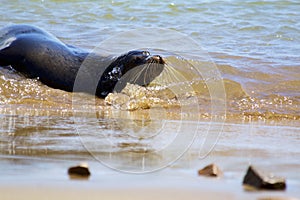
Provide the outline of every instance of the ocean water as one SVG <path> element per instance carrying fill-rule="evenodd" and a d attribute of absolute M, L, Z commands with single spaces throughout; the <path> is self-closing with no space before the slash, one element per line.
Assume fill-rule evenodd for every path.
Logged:
<path fill-rule="evenodd" d="M 186 78 L 183 89 L 186 93 L 167 92 L 150 86 L 147 91 L 130 85 L 127 93 L 114 95 L 104 100 L 80 93 L 76 98 L 70 93 L 50 88 L 42 84 L 37 80 L 28 79 L 6 68 L 0 68 L 0 131 L 1 136 L 0 151 L 4 168 L 19 160 L 42 159 L 47 158 L 52 167 L 52 160 L 89 160 L 90 154 L 110 167 L 126 171 L 143 172 L 159 169 L 173 162 L 183 155 L 197 136 L 196 145 L 192 148 L 191 159 L 205 158 L 215 148 L 216 159 L 224 160 L 223 167 L 233 174 L 230 179 L 240 173 L 241 168 L 232 166 L 231 162 L 244 166 L 250 162 L 256 162 L 263 166 L 272 165 L 275 172 L 285 169 L 281 174 L 290 177 L 292 185 L 299 185 L 299 177 L 293 177 L 292 172 L 299 172 L 300 158 L 299 144 L 300 96 L 300 2 L 296 0 L 270 0 L 266 1 L 252 0 L 239 1 L 227 0 L 197 1 L 193 0 L 185 2 L 177 0 L 171 1 L 84 1 L 75 0 L 67 1 L 45 0 L 17 1 L 1 1 L 0 27 L 15 24 L 31 24 L 42 28 L 56 36 L 65 43 L 92 51 L 119 55 L 124 52 L 137 48 L 159 49 L 169 65 Z M 187 70 L 190 63 L 194 66 L 198 74 Z M 166 75 L 156 82 L 167 79 L 172 71 L 166 71 Z M 206 80 L 205 73 L 212 73 Z M 184 164 L 179 164 L 179 168 L 185 168 Z M 174 84 L 179 86 L 180 78 Z M 38 162 L 34 162 L 33 166 L 39 166 Z M 29 164 L 25 164 L 21 164 L 25 169 Z M 174 38 L 164 33 L 171 33 Z M 277 151 L 276 157 L 271 155 Z M 184 137 L 179 132 L 188 135 Z"/>
<path fill-rule="evenodd" d="M 228 102 L 228 114 L 240 114 L 249 113 L 260 117 L 283 116 L 293 119 L 299 119 L 299 81 L 300 73 L 299 66 L 300 62 L 298 54 L 300 50 L 299 31 L 299 3 L 294 1 L 191 1 L 184 3 L 179 1 L 165 2 L 138 1 L 134 2 L 112 1 L 27 1 L 25 2 L 17 2 L 3 3 L 2 9 L 7 13 L 1 16 L 0 26 L 22 23 L 35 25 L 45 29 L 65 42 L 91 51 L 102 45 L 104 41 L 110 41 L 115 37 L 119 37 L 120 49 L 118 44 L 106 45 L 106 50 L 116 54 L 133 49 L 134 37 L 130 37 L 131 32 L 136 32 L 142 28 L 149 28 L 140 35 L 140 48 L 149 48 L 143 45 L 143 39 L 148 40 L 151 36 L 158 37 L 159 33 L 155 35 L 161 28 L 176 32 L 195 44 L 184 44 L 188 55 L 200 54 L 195 46 L 197 43 L 202 55 L 218 66 L 222 78 L 226 80 L 225 88 Z M 6 88 L 0 87 L 4 95 L 0 102 L 16 102 L 20 98 L 9 98 L 17 95 L 11 82 L 1 78 L 2 85 L 7 84 Z M 172 51 L 177 44 L 174 40 L 162 36 L 159 42 L 155 40 L 153 46 L 159 49 L 161 40 L 167 44 L 167 51 Z M 2 76 L 8 72 L 1 70 Z"/>

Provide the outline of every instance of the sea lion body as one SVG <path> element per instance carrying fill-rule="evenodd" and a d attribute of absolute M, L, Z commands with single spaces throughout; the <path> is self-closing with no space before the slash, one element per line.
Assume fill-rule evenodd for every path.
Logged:
<path fill-rule="evenodd" d="M 150 53 L 146 51 L 132 51 L 118 57 L 106 57 L 85 51 L 85 50 L 65 44 L 49 33 L 37 27 L 29 25 L 12 25 L 4 28 L 0 30 L 0 66 L 10 66 L 30 78 L 39 78 L 40 81 L 51 87 L 68 91 L 73 91 L 75 81 L 79 70 L 87 57 L 91 65 L 84 70 L 85 76 L 80 78 L 94 80 L 93 84 L 96 84 L 95 89 L 89 91 L 90 86 L 87 85 L 76 91 L 80 91 L 92 93 L 100 97 L 105 97 L 108 93 L 112 92 L 116 84 L 126 72 L 138 66 L 145 65 L 155 64 L 155 66 L 147 66 L 157 68 L 156 73 L 148 77 L 148 81 L 153 80 L 163 69 L 164 62 L 160 56 L 150 56 Z"/>

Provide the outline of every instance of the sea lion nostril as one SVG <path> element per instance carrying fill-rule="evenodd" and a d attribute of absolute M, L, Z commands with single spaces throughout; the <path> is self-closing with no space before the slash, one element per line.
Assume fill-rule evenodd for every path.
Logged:
<path fill-rule="evenodd" d="M 165 62 L 161 56 L 160 56 L 154 55 L 156 56 L 148 56 L 146 59 L 147 63 L 152 63 L 161 64 L 165 64 Z"/>
<path fill-rule="evenodd" d="M 165 64 L 165 62 L 161 56 L 157 55 L 153 55 L 152 58 L 154 60 L 158 63 L 163 64 Z"/>

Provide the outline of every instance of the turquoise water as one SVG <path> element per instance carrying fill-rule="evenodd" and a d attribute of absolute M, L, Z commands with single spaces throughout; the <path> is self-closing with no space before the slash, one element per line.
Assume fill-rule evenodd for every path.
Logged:
<path fill-rule="evenodd" d="M 141 1 L 56 1 L 45 0 L 41 1 L 17 1 L 3 2 L 1 6 L 2 14 L 0 18 L 0 26 L 15 23 L 24 23 L 38 25 L 58 36 L 62 39 L 75 45 L 92 48 L 99 42 L 119 32 L 142 27 L 154 27 L 174 29 L 190 37 L 201 44 L 203 48 L 217 57 L 219 62 L 241 67 L 255 67 L 259 68 L 265 65 L 278 66 L 299 66 L 300 60 L 297 54 L 300 50 L 300 17 L 299 13 L 300 5 L 299 1 L 283 1 L 279 0 L 265 1 L 248 0 L 244 1 L 197 1 L 193 0 L 188 2 L 176 1 L 161 2 L 149 0 Z"/>
<path fill-rule="evenodd" d="M 272 112 L 299 117 L 300 93 L 300 58 L 298 54 L 300 50 L 300 3 L 296 1 L 257 1 L 253 0 L 241 1 L 193 1 L 184 2 L 180 1 L 162 2 L 146 0 L 142 1 L 56 1 L 44 0 L 42 1 L 14 1 L 2 3 L 1 10 L 4 14 L 0 15 L 0 27 L 12 24 L 24 23 L 38 26 L 50 32 L 66 43 L 91 50 L 98 47 L 102 42 L 127 31 L 135 31 L 139 28 L 150 28 L 148 33 L 143 33 L 146 40 L 150 36 L 157 37 L 158 28 L 176 31 L 197 44 L 206 52 L 205 56 L 210 57 L 218 66 L 222 77 L 229 80 L 230 86 L 226 89 L 230 107 L 239 107 L 233 112 L 249 112 L 255 106 L 259 112 Z M 113 53 L 121 49 L 132 50 L 132 44 L 136 42 L 134 37 L 125 33 L 118 44 L 105 46 Z M 175 48 L 179 41 L 171 40 L 167 37 L 159 40 L 169 45 L 169 49 Z M 191 43 L 191 49 L 186 48 L 187 54 L 193 54 L 195 49 Z M 154 47 L 161 49 L 160 43 L 155 43 Z M 147 48 L 141 39 L 140 46 Z M 250 99 L 243 99 L 245 93 Z M 6 92 L 10 94 L 16 89 Z M 5 71 L 1 73 L 8 76 Z M 189 47 L 189 43 L 184 46 Z"/>
<path fill-rule="evenodd" d="M 193 0 L 186 2 L 176 0 L 167 2 L 151 0 L 137 1 L 82 1 L 76 0 L 64 1 L 56 0 L 8 1 L 0 0 L 0 27 L 12 24 L 26 23 L 38 26 L 53 34 L 66 43 L 91 50 L 114 35 L 140 28 L 162 28 L 176 31 L 199 44 L 209 55 L 216 64 L 227 85 L 227 114 L 237 115 L 232 121 L 248 118 L 243 125 L 226 124 L 216 148 L 210 159 L 220 163 L 226 172 L 224 180 L 240 185 L 242 173 L 249 163 L 257 163 L 267 168 L 271 165 L 274 171 L 289 178 L 292 192 L 296 194 L 299 183 L 299 147 L 300 67 L 300 2 L 296 0 L 292 1 L 274 0 L 265 1 L 249 0 L 241 1 Z M 132 127 L 124 125 L 118 118 L 130 119 L 132 124 L 142 124 L 139 129 L 147 128 L 147 117 L 166 117 L 150 111 L 132 112 L 114 110 L 100 101 L 96 119 L 87 115 L 79 119 L 80 123 L 76 124 L 72 115 L 72 97 L 70 93 L 49 88 L 34 80 L 29 80 L 10 71 L 0 68 L 0 126 L 1 136 L 0 147 L 2 171 L 8 174 L 4 177 L 11 180 L 20 177 L 25 180 L 34 177 L 38 180 L 44 168 L 49 169 L 49 174 L 56 174 L 56 180 L 62 180 L 61 175 L 68 166 L 76 161 L 94 160 L 81 142 L 85 142 L 96 148 L 95 141 L 105 139 L 104 134 L 112 135 L 113 143 L 110 147 L 119 157 L 123 156 L 122 152 L 136 151 L 154 150 L 158 147 L 149 142 L 142 143 L 123 134 Z M 185 124 L 192 130 L 200 130 L 202 136 L 210 129 L 212 135 L 219 135 L 218 124 L 205 123 L 199 125 L 189 122 Z M 197 146 L 186 159 L 191 163 L 202 164 L 198 157 Z M 176 112 L 170 118 L 174 121 L 173 126 L 168 128 L 169 133 L 183 124 L 175 117 Z M 189 164 L 185 160 L 169 170 L 184 169 Z M 205 98 L 198 107 L 204 110 L 212 105 Z M 159 153 L 151 158 L 154 163 L 160 162 L 165 155 Z M 128 35 L 129 41 L 124 38 L 124 42 L 130 51 L 134 39 Z M 83 141 L 77 136 L 78 126 L 84 131 L 88 130 L 87 135 L 83 134 Z M 165 38 L 161 38 L 173 48 L 178 42 Z M 100 169 L 96 174 L 101 176 L 105 173 L 114 174 L 114 171 Z M 183 176 L 190 176 L 196 172 L 196 168 L 193 164 L 193 172 L 187 170 Z M 22 173 L 22 169 L 32 171 L 29 175 Z M 254 117 L 260 122 L 251 124 Z M 54 180 L 45 173 L 46 180 Z M 83 96 L 81 101 L 91 97 Z M 150 30 L 148 35 L 156 35 Z M 170 150 L 171 155 L 178 152 Z M 156 120 L 159 125 L 164 121 Z M 169 140 L 162 139 L 160 144 Z M 100 139 L 97 131 L 101 130 Z M 186 54 L 194 54 L 189 50 Z M 63 179 L 68 179 L 65 173 Z"/>

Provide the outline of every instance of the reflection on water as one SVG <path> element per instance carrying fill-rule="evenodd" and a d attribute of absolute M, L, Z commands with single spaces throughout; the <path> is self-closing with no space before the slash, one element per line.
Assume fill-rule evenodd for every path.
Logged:
<path fill-rule="evenodd" d="M 1 156 L 5 155 L 39 157 L 48 158 L 46 157 L 58 158 L 62 155 L 65 160 L 76 157 L 92 156 L 98 160 L 111 167 L 121 170 L 136 170 L 137 172 L 148 171 L 159 168 L 164 167 L 178 159 L 187 149 L 191 144 L 198 133 L 191 129 L 191 125 L 197 127 L 196 122 L 184 123 L 177 121 L 165 121 L 150 119 L 147 120 L 148 124 L 141 120 L 115 119 L 108 119 L 68 117 L 61 118 L 55 117 L 44 117 L 14 116 L 2 115 L 0 127 L 1 129 Z M 142 169 L 140 164 L 141 160 L 146 163 Z M 201 130 L 205 132 L 205 127 Z M 147 135 L 147 133 L 153 134 L 155 135 Z M 126 162 L 131 163 L 125 165 Z"/>
<path fill-rule="evenodd" d="M 38 159 L 48 160 L 49 164 L 64 160 L 76 160 L 76 162 L 86 160 L 90 161 L 95 159 L 110 168 L 137 173 L 151 171 L 165 167 L 171 164 L 175 167 L 191 166 L 205 158 L 221 164 L 229 171 L 236 173 L 249 162 L 267 166 L 271 163 L 275 172 L 288 166 L 288 170 L 280 171 L 286 176 L 295 179 L 294 175 L 299 169 L 300 154 L 298 146 L 300 140 L 299 135 L 299 128 L 288 126 L 267 126 L 264 122 L 245 124 L 229 124 L 188 121 L 144 119 L 137 120 L 109 118 L 77 117 L 55 117 L 2 115 L 0 122 L 1 141 L 0 146 L 1 160 L 17 159 L 16 162 L 19 166 L 18 160 L 28 159 L 27 165 L 35 165 L 30 160 Z M 235 163 L 244 163 L 241 165 L 233 166 Z M 3 171 L 6 166 L 4 162 Z"/>
<path fill-rule="evenodd" d="M 5 155 L 24 155 L 37 156 L 57 154 L 70 154 L 80 152 L 80 142 L 77 138 L 77 134 L 74 132 L 73 123 L 72 119 L 64 118 L 54 118 L 42 116 L 38 117 L 13 115 L 13 116 L 2 115 L 0 124 L 1 134 L 1 153 Z"/>

